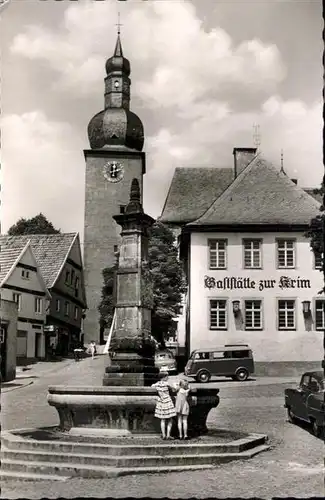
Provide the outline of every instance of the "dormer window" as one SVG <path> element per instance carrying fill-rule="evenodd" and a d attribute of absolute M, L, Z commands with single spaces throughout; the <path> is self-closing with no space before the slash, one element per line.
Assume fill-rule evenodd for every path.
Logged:
<path fill-rule="evenodd" d="M 22 278 L 25 279 L 29 279 L 29 271 L 24 269 L 22 269 L 21 274 Z"/>

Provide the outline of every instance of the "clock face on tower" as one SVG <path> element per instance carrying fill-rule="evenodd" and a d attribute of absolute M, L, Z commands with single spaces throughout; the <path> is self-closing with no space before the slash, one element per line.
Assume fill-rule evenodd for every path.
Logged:
<path fill-rule="evenodd" d="M 113 161 L 112 162 L 108 162 L 104 165 L 103 170 L 103 175 L 106 180 L 110 182 L 118 182 L 122 180 L 124 175 L 124 168 L 122 163 Z"/>

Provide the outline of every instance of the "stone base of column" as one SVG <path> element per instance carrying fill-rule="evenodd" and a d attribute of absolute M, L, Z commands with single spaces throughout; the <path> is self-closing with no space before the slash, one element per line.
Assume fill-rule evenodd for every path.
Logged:
<path fill-rule="evenodd" d="M 103 379 L 103 386 L 143 386 L 147 387 L 150 386 L 158 380 L 159 369 L 154 366 L 154 360 L 150 358 L 144 358 L 135 353 L 117 353 L 112 360 L 111 358 L 109 364 L 106 368 Z"/>

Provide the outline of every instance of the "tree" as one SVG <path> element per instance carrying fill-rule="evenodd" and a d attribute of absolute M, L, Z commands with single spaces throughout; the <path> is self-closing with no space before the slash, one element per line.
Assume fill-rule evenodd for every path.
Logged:
<path fill-rule="evenodd" d="M 114 293 L 114 288 L 115 272 L 117 268 L 116 263 L 114 266 L 106 268 L 102 271 L 103 277 L 104 285 L 102 289 L 102 298 L 100 304 L 98 308 L 100 315 L 100 343 L 103 343 L 104 339 L 104 330 L 110 327 L 112 323 L 113 319 L 115 302 Z"/>
<path fill-rule="evenodd" d="M 41 213 L 36 216 L 32 218 L 28 219 L 20 218 L 17 223 L 10 227 L 8 231 L 8 235 L 13 236 L 23 235 L 30 234 L 56 234 L 60 233 L 60 230 L 55 229 L 51 222 L 49 222 L 45 216 Z"/>
<path fill-rule="evenodd" d="M 152 225 L 149 243 L 149 266 L 153 283 L 153 301 L 154 303 L 152 313 L 152 333 L 156 340 L 164 346 L 167 335 L 175 329 L 175 324 L 174 319 L 179 313 L 183 295 L 186 291 L 186 282 L 181 263 L 178 259 L 178 250 L 175 244 L 175 237 L 173 232 L 165 225 L 159 221 Z"/>
<path fill-rule="evenodd" d="M 321 270 L 325 277 L 324 260 L 324 255 L 325 223 L 325 175 L 320 189 L 315 189 L 313 193 L 322 195 L 323 199 L 320 209 L 320 213 L 316 217 L 311 220 L 306 236 L 310 239 L 310 245 L 315 254 L 321 255 L 323 264 Z M 321 293 L 325 292 L 325 287 L 319 292 Z"/>
<path fill-rule="evenodd" d="M 183 295 L 186 291 L 186 283 L 185 278 L 181 264 L 178 259 L 178 250 L 175 244 L 175 237 L 172 231 L 165 225 L 160 222 L 156 222 L 151 229 L 149 239 L 148 266 L 150 275 L 153 285 L 152 336 L 163 346 L 165 346 L 165 340 L 169 332 L 175 330 L 175 323 L 174 318 L 178 315 Z M 102 291 L 102 299 L 98 309 L 100 313 L 100 326 L 109 328 L 112 322 L 114 309 L 114 284 L 116 265 L 103 270 L 104 285 Z"/>

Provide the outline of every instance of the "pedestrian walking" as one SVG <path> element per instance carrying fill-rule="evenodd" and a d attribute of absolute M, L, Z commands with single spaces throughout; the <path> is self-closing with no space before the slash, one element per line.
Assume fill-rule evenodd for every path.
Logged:
<path fill-rule="evenodd" d="M 161 420 L 161 427 L 162 439 L 172 439 L 171 435 L 172 423 L 172 419 L 176 414 L 174 405 L 172 399 L 170 395 L 170 388 L 168 382 L 168 372 L 163 372 L 163 371 L 159 373 L 159 381 L 153 384 L 152 387 L 156 388 L 158 393 L 157 402 L 155 410 L 155 417 Z"/>
<path fill-rule="evenodd" d="M 180 439 L 188 439 L 187 430 L 188 432 L 188 426 L 189 404 L 188 399 L 190 390 L 188 384 L 187 380 L 180 380 L 179 384 L 179 388 L 176 396 L 175 409 L 177 416 L 179 436 Z"/>
<path fill-rule="evenodd" d="M 90 349 L 90 352 L 91 354 L 93 360 L 96 353 L 96 345 L 94 341 L 91 341 L 89 349 Z"/>

